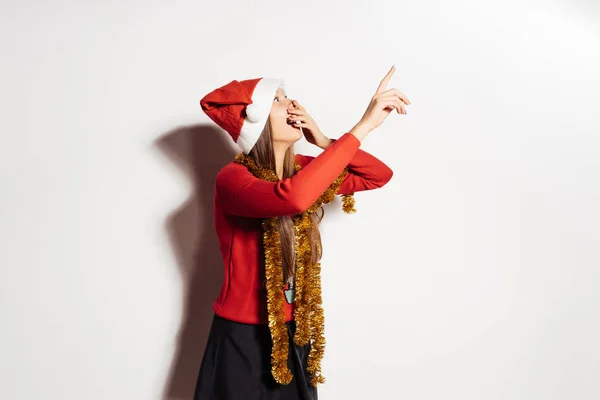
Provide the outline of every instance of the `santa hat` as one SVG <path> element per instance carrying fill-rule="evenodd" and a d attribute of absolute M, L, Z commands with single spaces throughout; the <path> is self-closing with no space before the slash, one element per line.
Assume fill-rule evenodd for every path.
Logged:
<path fill-rule="evenodd" d="M 267 122 L 276 92 L 279 87 L 285 89 L 283 79 L 259 78 L 239 81 L 235 80 L 209 93 L 200 100 L 201 108 L 215 123 L 228 132 L 244 153 L 248 154 L 258 140 Z"/>

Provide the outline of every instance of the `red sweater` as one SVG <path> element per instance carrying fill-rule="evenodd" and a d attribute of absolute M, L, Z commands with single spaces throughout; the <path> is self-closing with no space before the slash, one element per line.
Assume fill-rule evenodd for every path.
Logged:
<path fill-rule="evenodd" d="M 224 283 L 213 307 L 217 315 L 238 322 L 263 325 L 268 323 L 264 266 L 261 261 L 262 242 L 261 218 L 299 214 L 306 210 L 331 184 L 347 165 L 349 172 L 338 190 L 338 195 L 375 189 L 383 186 L 391 179 L 393 172 L 387 165 L 372 155 L 359 149 L 361 141 L 350 133 L 345 133 L 316 157 L 297 154 L 296 159 L 302 168 L 291 177 L 273 183 L 256 178 L 244 165 L 232 162 L 223 167 L 217 175 L 214 201 L 215 225 L 224 264 Z M 293 320 L 294 303 L 290 304 L 284 298 L 286 321 Z M 281 295 L 285 296 L 282 288 Z"/>

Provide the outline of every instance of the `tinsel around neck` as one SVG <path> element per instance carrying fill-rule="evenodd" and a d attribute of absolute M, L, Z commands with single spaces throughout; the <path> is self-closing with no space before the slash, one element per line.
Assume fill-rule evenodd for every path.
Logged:
<path fill-rule="evenodd" d="M 309 353 L 307 370 L 311 375 L 311 384 L 316 387 L 318 383 L 324 383 L 325 379 L 321 373 L 321 361 L 323 357 L 325 345 L 320 272 L 321 268 L 320 262 L 312 263 L 312 248 L 310 240 L 312 224 L 309 216 L 324 204 L 331 203 L 349 171 L 345 167 L 340 174 L 307 210 L 299 214 L 293 215 L 295 258 L 296 262 L 294 319 L 296 323 L 296 331 L 293 338 L 294 343 L 301 346 L 311 343 L 311 348 Z M 282 290 L 284 282 L 281 242 L 277 223 L 279 217 L 269 217 L 262 220 L 262 233 L 264 252 L 267 299 L 268 323 L 272 340 L 271 369 L 274 379 L 281 384 L 289 384 L 292 379 L 292 374 L 288 367 L 287 361 L 289 353 L 289 339 L 285 322 L 284 297 Z M 257 166 L 253 158 L 242 152 L 237 154 L 234 161 L 245 166 L 257 178 L 272 182 L 276 182 L 280 180 L 273 170 Z M 342 208 L 345 213 L 355 213 L 353 192 L 352 193 L 342 195 Z M 295 160 L 294 165 L 295 171 L 301 170 L 301 166 Z"/>

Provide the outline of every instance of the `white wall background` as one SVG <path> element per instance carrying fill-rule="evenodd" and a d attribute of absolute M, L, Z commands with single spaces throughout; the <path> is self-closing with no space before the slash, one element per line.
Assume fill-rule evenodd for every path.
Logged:
<path fill-rule="evenodd" d="M 321 399 L 591 400 L 600 398 L 600 207 L 600 128 L 598 106 L 600 55 L 600 7 L 593 1 L 368 1 L 66 1 L 2 1 L 1 32 L 0 261 L 0 399 L 114 400 L 190 399 L 222 274 L 212 221 L 212 187 L 217 170 L 232 159 L 238 148 L 199 110 L 200 97 L 230 80 L 267 76 L 286 78 L 290 96 L 300 99 L 327 135 L 337 138 L 357 122 L 380 80 L 394 62 L 398 68 L 391 84 L 412 99 L 406 116 L 393 115 L 361 145 L 393 167 L 395 178 L 383 189 L 356 195 L 358 214 L 345 216 L 337 203 L 328 206 L 322 229 L 324 239 L 323 280 L 328 345 L 323 367 L 328 382 L 319 389 Z M 315 156 L 320 151 L 303 140 L 295 150 Z"/>

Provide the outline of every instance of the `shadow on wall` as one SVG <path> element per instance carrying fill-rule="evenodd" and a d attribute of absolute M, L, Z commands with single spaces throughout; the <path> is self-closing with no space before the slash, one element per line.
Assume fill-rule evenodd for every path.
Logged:
<path fill-rule="evenodd" d="M 155 145 L 189 176 L 194 188 L 191 197 L 167 218 L 165 225 L 183 283 L 183 314 L 177 340 L 177 346 L 163 394 L 164 400 L 185 400 L 192 399 L 198 371 L 206 343 L 213 315 L 212 304 L 219 292 L 223 279 L 222 259 L 214 226 L 213 212 L 214 188 L 215 177 L 221 168 L 234 159 L 236 152 L 231 146 L 231 139 L 228 135 L 209 125 L 192 125 L 174 129 L 156 140 Z"/>

